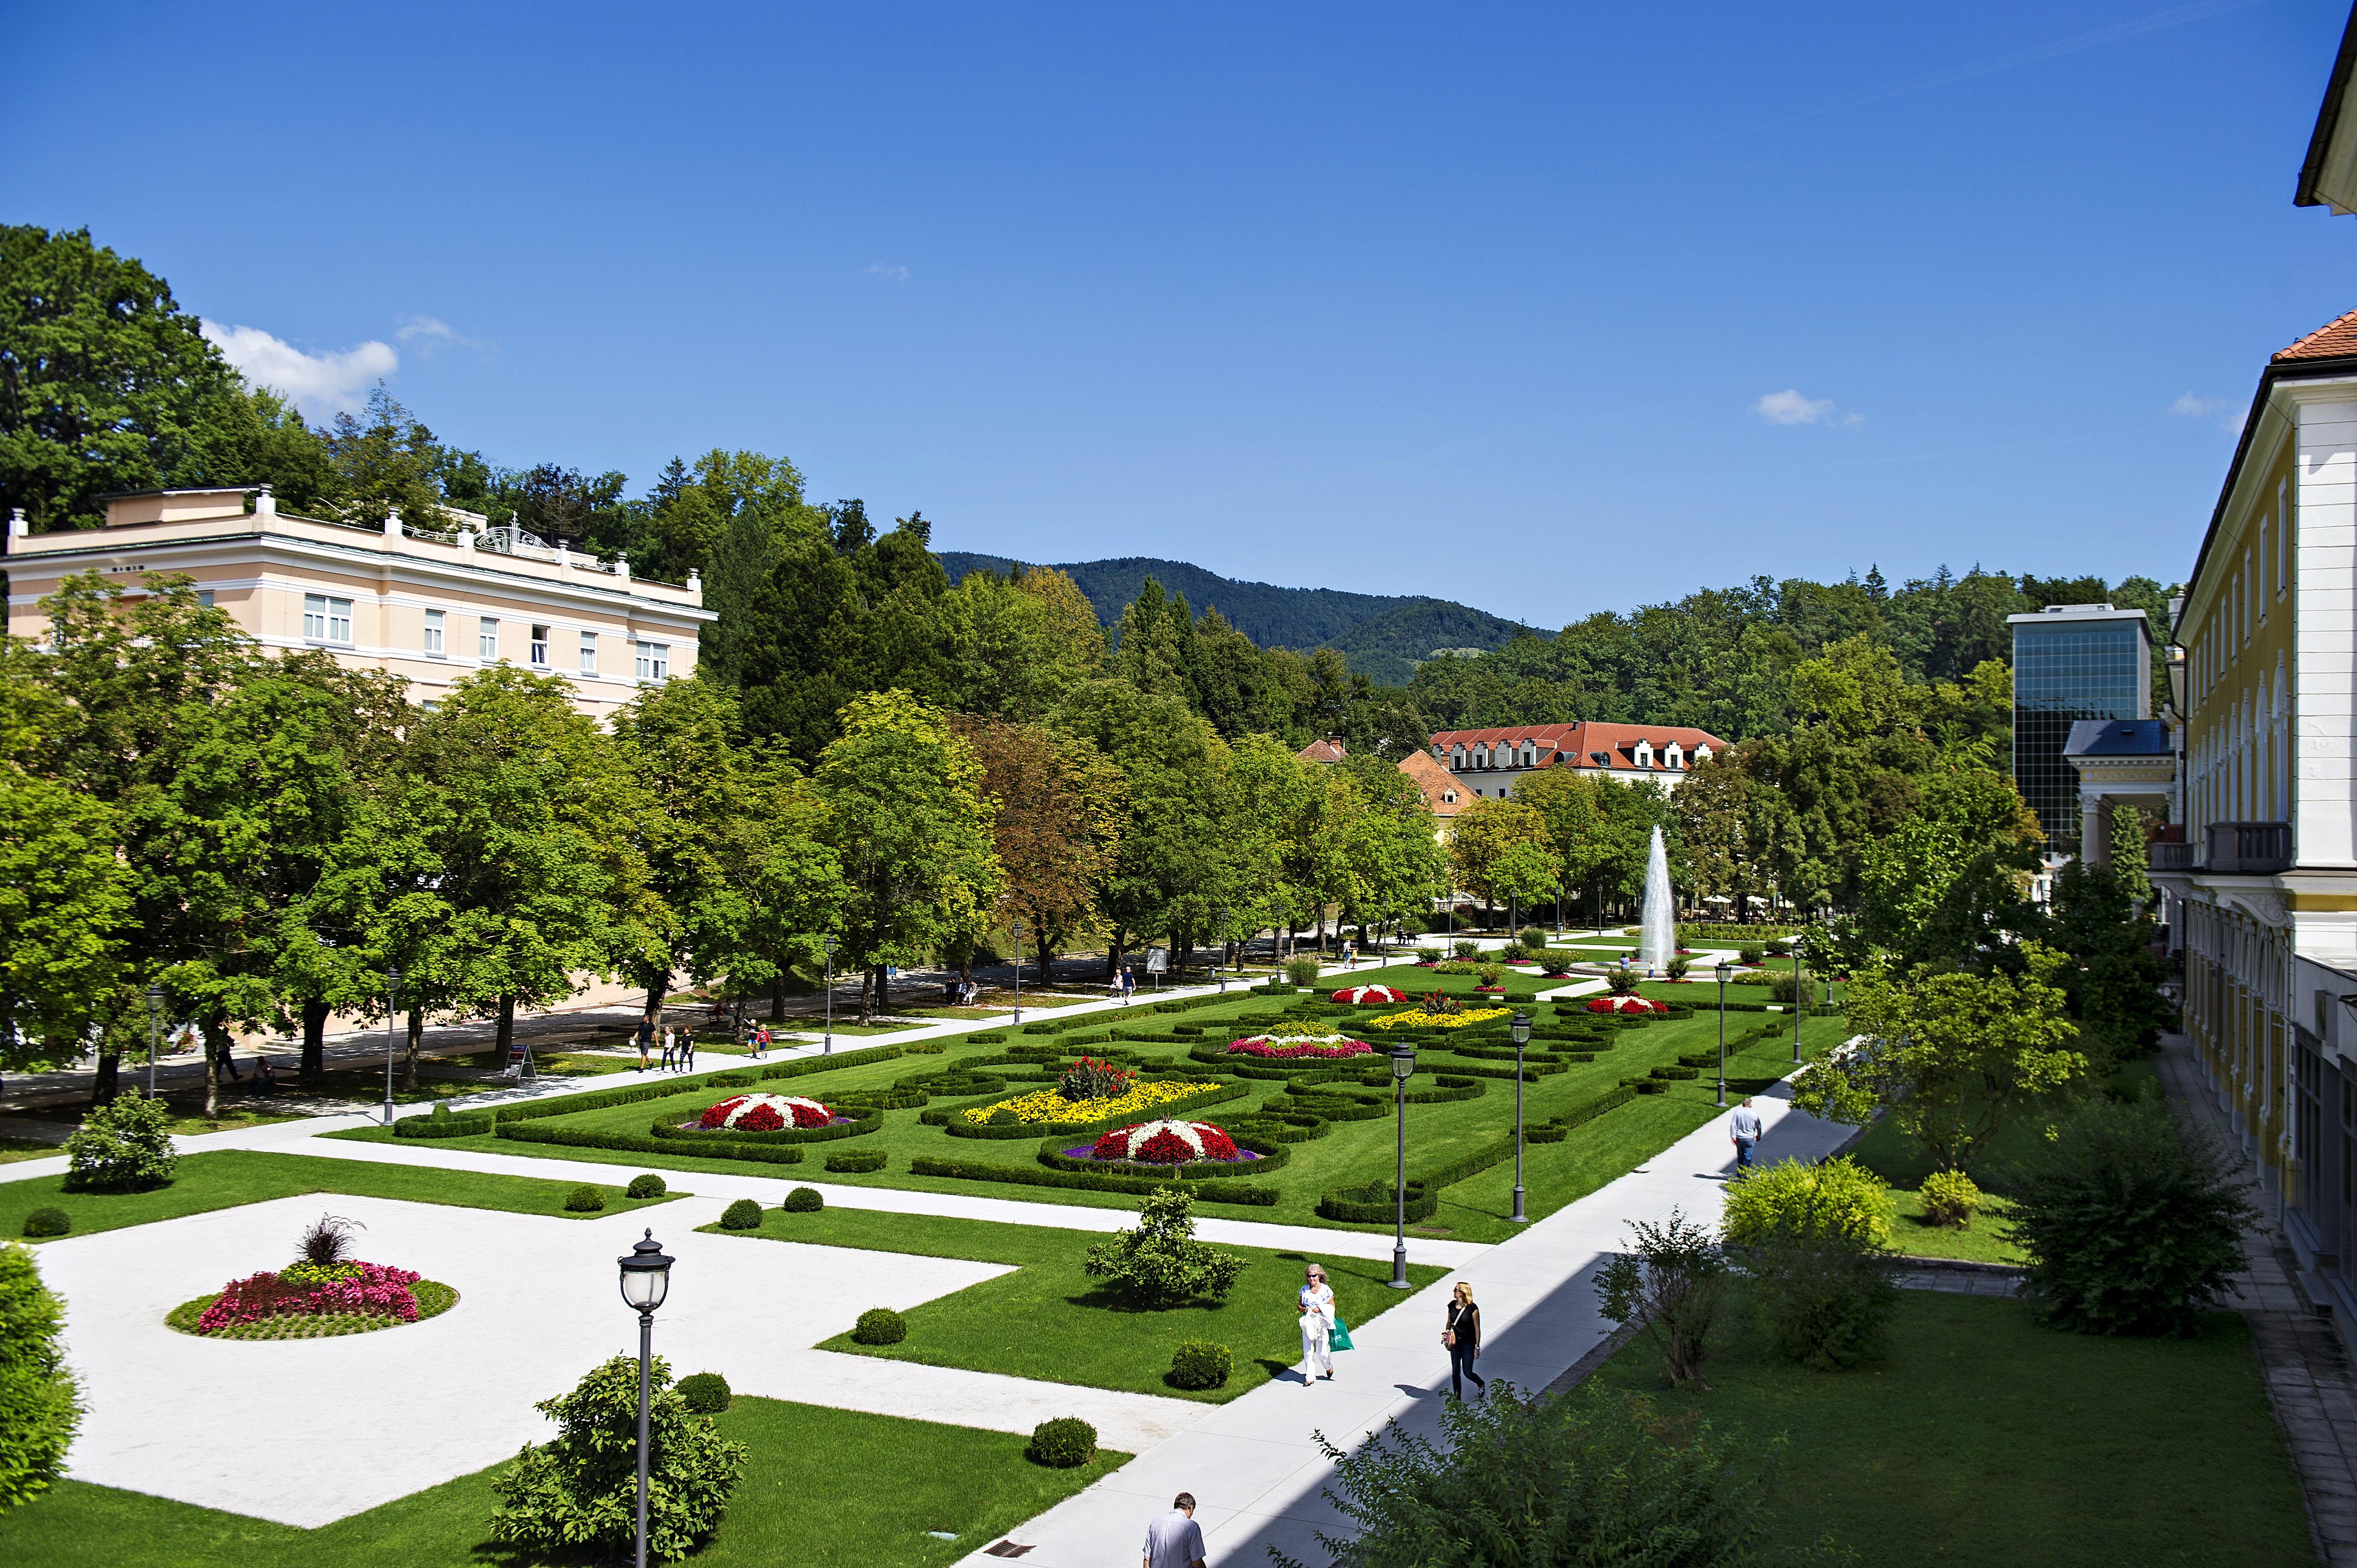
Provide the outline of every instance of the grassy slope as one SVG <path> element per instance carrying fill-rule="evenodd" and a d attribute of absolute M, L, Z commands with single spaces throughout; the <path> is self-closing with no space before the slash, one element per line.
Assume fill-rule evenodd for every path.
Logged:
<path fill-rule="evenodd" d="M 1049 1470 L 1022 1457 L 1023 1436 L 742 1397 L 719 1420 L 724 1432 L 749 1446 L 748 1465 L 720 1531 L 694 1560 L 702 1568 L 792 1563 L 800 1568 L 938 1568 L 976 1550 L 1100 1477 L 1128 1456 L 1106 1453 L 1080 1469 Z M 516 1561 L 488 1541 L 487 1521 L 496 1503 L 487 1469 L 312 1531 L 74 1481 L 0 1520 L 0 1559 L 16 1568 L 242 1568 L 264 1561 L 277 1568 L 467 1568 Z M 933 1530 L 956 1533 L 954 1541 L 931 1539 Z"/>
<path fill-rule="evenodd" d="M 914 1109 L 888 1112 L 883 1131 L 853 1143 L 812 1146 L 802 1165 L 780 1167 L 474 1138 L 456 1140 L 453 1146 L 639 1166 L 811 1176 L 836 1183 L 980 1193 L 1016 1199 L 1130 1208 L 1137 1200 L 1125 1196 L 910 1176 L 908 1162 L 920 1154 L 1037 1168 L 1035 1141 L 959 1139 L 920 1123 Z M 1541 1218 L 1616 1176 L 1716 1114 L 1713 1080 L 1674 1083 L 1667 1095 L 1643 1097 L 1576 1131 L 1564 1143 L 1526 1146 L 1528 1213 Z M 1325 1189 L 1388 1178 L 1394 1166 L 1394 1126 L 1388 1118 L 1334 1123 L 1326 1136 L 1294 1147 L 1289 1166 L 1263 1179 L 1281 1189 L 1280 1203 L 1265 1209 L 1216 1206 L 1206 1211 L 1278 1222 L 1321 1224 L 1314 1207 Z M 1711 1014 L 1625 1031 L 1598 1059 L 1526 1086 L 1525 1122 L 1538 1122 L 1612 1087 L 1620 1079 L 1716 1044 L 1717 1017 Z M 1472 1101 L 1408 1107 L 1408 1166 L 1420 1169 L 1492 1143 L 1512 1130 L 1514 1089 L 1510 1079 L 1487 1079 L 1483 1094 Z M 1429 1232 L 1492 1242 L 1510 1236 L 1512 1165 L 1509 1160 L 1448 1189 Z M 879 1084 L 1004 1047 L 952 1044 L 943 1056 L 905 1058 L 804 1077 L 779 1086 L 795 1093 L 816 1095 Z M 643 1136 L 657 1116 L 683 1122 L 727 1090 L 685 1088 L 678 1098 L 570 1114 L 554 1122 Z M 1761 1088 L 1789 1069 L 1790 1045 L 1771 1042 L 1730 1057 L 1730 1078 Z M 882 1148 L 889 1156 L 888 1169 L 869 1176 L 823 1172 L 825 1148 Z M 1273 998 L 1235 999 L 1163 1019 L 1203 1023 L 1272 1010 Z M 1394 970 L 1368 972 L 1431 990 L 1469 991 L 1474 979 Z M 1249 1079 L 1250 1096 L 1205 1113 L 1233 1117 L 1284 1091 L 1281 1081 Z M 1411 1088 L 1424 1087 L 1464 1058 L 1431 1050 Z M 1830 1020 L 1812 1020 L 1808 1036 L 1812 1047 L 1833 1041 L 1838 1029 Z M 1184 1047 L 1146 1045 L 1145 1052 L 1180 1060 Z M 1759 1017 L 1729 1015 L 1730 1035 Z M 382 1131 L 365 1130 L 338 1136 L 382 1140 Z"/>
<path fill-rule="evenodd" d="M 2212 1314 L 2193 1340 L 2104 1339 L 2041 1329 L 2019 1303 L 1907 1291 L 1885 1361 L 1843 1373 L 1817 1374 L 1729 1350 L 1707 1366 L 1714 1391 L 1698 1395 L 1663 1391 L 1658 1353 L 1641 1338 L 1598 1372 L 1603 1383 L 1657 1393 L 1665 1409 L 1697 1412 L 1760 1442 L 1786 1438 L 1775 1505 L 1782 1540 L 1807 1541 L 1827 1534 L 1857 1551 L 1864 1568 L 1913 1568 L 1927 1562 L 2007 1568 L 2108 1568 L 2126 1563 L 2204 1568 L 2283 1568 L 2313 1563 L 2298 1484 L 2268 1408 L 2246 1326 L 2232 1314 Z"/>
<path fill-rule="evenodd" d="M 519 1176 L 478 1175 L 416 1166 L 380 1165 L 233 1149 L 185 1156 L 171 1185 L 149 1192 L 117 1194 L 64 1192 L 61 1176 L 0 1183 L 0 1238 L 20 1235 L 26 1215 L 38 1207 L 62 1208 L 73 1220 L 73 1234 L 86 1234 L 306 1193 L 348 1194 L 571 1218 L 596 1218 L 592 1215 L 567 1215 L 562 1203 L 576 1183 Z M 607 1214 L 667 1200 L 633 1203 L 619 1187 L 607 1187 Z"/>
<path fill-rule="evenodd" d="M 1105 1297 L 1082 1268 L 1084 1253 L 1103 1236 L 1057 1229 L 862 1210 L 791 1214 L 770 1209 L 759 1231 L 718 1233 L 1015 1264 L 1018 1270 L 925 1304 L 908 1313 L 909 1338 L 889 1347 L 860 1347 L 843 1335 L 824 1343 L 827 1349 L 1100 1387 L 1223 1402 L 1264 1383 L 1298 1359 L 1298 1330 L 1293 1304 L 1306 1256 L 1252 1248 L 1229 1249 L 1249 1261 L 1228 1301 L 1158 1311 L 1139 1311 Z M 1333 1283 L 1345 1323 L 1359 1325 L 1397 1304 L 1387 1261 L 1318 1258 Z M 1178 1391 L 1162 1380 L 1178 1344 L 1198 1339 L 1227 1344 L 1234 1357 L 1231 1379 L 1222 1390 Z M 1419 1286 L 1444 1276 L 1446 1270 L 1412 1264 L 1411 1278 Z"/>

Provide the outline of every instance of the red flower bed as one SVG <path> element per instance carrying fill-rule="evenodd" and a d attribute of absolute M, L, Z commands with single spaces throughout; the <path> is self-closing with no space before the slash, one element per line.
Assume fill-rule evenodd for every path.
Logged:
<path fill-rule="evenodd" d="M 777 1131 L 791 1125 L 801 1129 L 825 1126 L 836 1119 L 833 1111 L 815 1100 L 759 1092 L 731 1097 L 707 1109 L 698 1120 L 701 1128 L 750 1131 Z"/>
<path fill-rule="evenodd" d="M 1353 1039 L 1339 1039 L 1330 1044 L 1301 1039 L 1281 1047 L 1267 1036 L 1234 1040 L 1228 1047 L 1228 1054 L 1240 1054 L 1271 1059 L 1334 1059 L 1372 1053 L 1372 1047 L 1365 1042 Z"/>
<path fill-rule="evenodd" d="M 1331 1000 L 1337 1003 L 1358 1004 L 1397 1004 L 1406 1000 L 1405 993 L 1386 985 L 1374 984 L 1347 987 L 1331 993 Z"/>
<path fill-rule="evenodd" d="M 1240 1152 L 1231 1136 L 1222 1128 L 1204 1122 L 1160 1121 L 1132 1125 L 1102 1134 L 1092 1146 L 1092 1156 L 1098 1160 L 1173 1165 L 1205 1159 L 1228 1161 L 1239 1158 Z"/>
<path fill-rule="evenodd" d="M 198 1320 L 199 1334 L 277 1316 L 319 1316 L 350 1314 L 393 1317 L 404 1322 L 414 1322 L 419 1311 L 410 1288 L 422 1279 L 417 1273 L 361 1262 L 351 1277 L 313 1284 L 291 1282 L 267 1272 L 232 1282 Z"/>
<path fill-rule="evenodd" d="M 1598 996 L 1588 999 L 1586 1009 L 1592 1013 L 1656 1013 L 1666 1014 L 1670 1009 L 1666 1004 L 1653 1002 L 1634 995 L 1613 997 Z"/>

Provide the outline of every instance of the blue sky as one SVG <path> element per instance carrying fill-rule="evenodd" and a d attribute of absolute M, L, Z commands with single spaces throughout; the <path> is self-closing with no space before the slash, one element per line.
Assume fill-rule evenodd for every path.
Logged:
<path fill-rule="evenodd" d="M 1451 596 L 1547 627 L 1756 574 L 1926 575 L 1937 567 L 2184 575 L 2266 353 L 2357 304 L 2357 224 L 2289 201 L 2345 10 L 2328 1 L 2043 3 L 1955 6 L 948 8 L 8 6 L 12 101 L 0 127 L 0 218 L 76 227 L 160 270 L 180 298 L 321 408 L 377 373 L 440 434 L 500 462 L 623 469 L 640 489 L 667 457 L 722 445 L 791 455 L 814 495 L 936 520 L 935 545 L 1056 560 L 1157 553 L 1263 581 Z"/>

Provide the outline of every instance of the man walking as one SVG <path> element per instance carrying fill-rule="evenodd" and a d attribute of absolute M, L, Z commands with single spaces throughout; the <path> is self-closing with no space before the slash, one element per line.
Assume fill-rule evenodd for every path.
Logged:
<path fill-rule="evenodd" d="M 1729 1118 L 1730 1139 L 1735 1148 L 1738 1171 L 1750 1168 L 1753 1164 L 1754 1150 L 1762 1132 L 1762 1123 L 1749 1097 L 1744 1097 Z"/>
<path fill-rule="evenodd" d="M 1176 1496 L 1172 1509 L 1149 1521 L 1143 1551 L 1142 1568 L 1204 1568 L 1205 1547 L 1200 1529 L 1192 1517 L 1197 1503 L 1190 1493 L 1182 1492 Z"/>

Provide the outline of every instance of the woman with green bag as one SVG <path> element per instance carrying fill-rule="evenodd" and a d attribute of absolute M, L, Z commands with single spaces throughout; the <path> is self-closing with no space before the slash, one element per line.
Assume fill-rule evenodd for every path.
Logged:
<path fill-rule="evenodd" d="M 1343 1332 L 1332 1293 L 1321 1266 L 1310 1262 L 1305 1268 L 1305 1284 L 1298 1295 L 1297 1309 L 1301 1321 L 1303 1354 L 1302 1373 L 1305 1389 L 1319 1380 L 1333 1380 L 1330 1350 L 1350 1346 L 1345 1337 L 1338 1347 L 1334 1339 Z"/>

